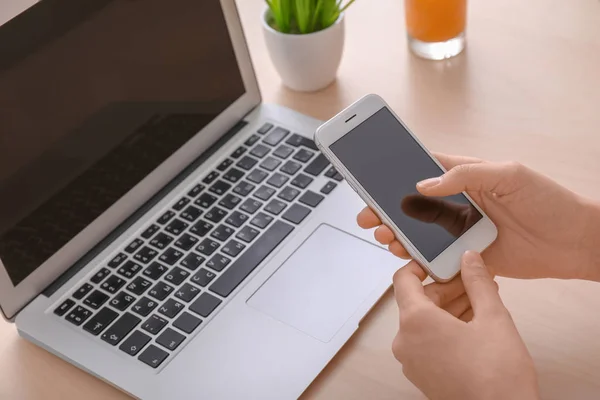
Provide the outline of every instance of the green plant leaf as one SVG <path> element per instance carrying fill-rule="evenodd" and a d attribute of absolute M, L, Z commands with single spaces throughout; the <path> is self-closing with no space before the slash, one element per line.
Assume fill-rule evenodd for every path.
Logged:
<path fill-rule="evenodd" d="M 269 10 L 267 23 L 277 30 L 283 33 L 294 33 L 305 34 L 315 32 L 329 27 L 335 23 L 341 15 L 355 0 L 348 0 L 344 5 L 343 0 L 265 0 Z"/>

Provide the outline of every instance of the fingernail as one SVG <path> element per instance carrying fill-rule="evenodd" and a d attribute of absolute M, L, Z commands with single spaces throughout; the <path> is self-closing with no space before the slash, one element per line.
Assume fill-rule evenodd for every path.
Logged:
<path fill-rule="evenodd" d="M 441 182 L 441 178 L 439 177 L 434 177 L 436 178 L 431 178 L 421 181 L 417 183 L 417 187 L 422 189 L 426 189 L 431 188 L 437 185 Z"/>
<path fill-rule="evenodd" d="M 466 251 L 463 257 L 463 261 L 466 265 L 479 267 L 483 267 L 484 263 L 481 257 L 477 252 L 471 251 Z"/>

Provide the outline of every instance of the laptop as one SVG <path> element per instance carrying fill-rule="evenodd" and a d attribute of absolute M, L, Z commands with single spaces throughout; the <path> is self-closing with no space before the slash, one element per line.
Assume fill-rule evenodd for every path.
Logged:
<path fill-rule="evenodd" d="M 262 102 L 234 1 L 162 0 L 41 0 L 0 27 L 0 306 L 5 319 L 13 321 L 22 337 L 138 399 L 297 399 L 358 328 L 362 319 L 388 288 L 393 274 L 402 264 L 356 226 L 355 215 L 364 205 L 321 154 L 311 139 L 319 121 L 280 106 Z"/>

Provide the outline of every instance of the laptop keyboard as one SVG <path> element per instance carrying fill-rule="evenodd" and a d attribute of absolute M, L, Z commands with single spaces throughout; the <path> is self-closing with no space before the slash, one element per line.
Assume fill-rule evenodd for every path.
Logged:
<path fill-rule="evenodd" d="M 234 291 L 257 267 L 321 202 L 343 178 L 329 163 L 311 140 L 267 122 L 239 147 L 153 221 L 85 282 L 76 289 L 54 309 L 54 314 L 73 324 L 153 368 L 159 368 L 187 338 L 196 333 Z M 305 189 L 321 174 L 328 178 L 319 193 Z"/>

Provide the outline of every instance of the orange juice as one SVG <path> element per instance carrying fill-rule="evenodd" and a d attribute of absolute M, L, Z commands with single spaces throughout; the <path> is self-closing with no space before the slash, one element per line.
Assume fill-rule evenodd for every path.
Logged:
<path fill-rule="evenodd" d="M 465 30 L 466 24 L 466 16 L 467 0 L 405 0 L 405 4 L 406 22 L 408 34 L 413 38 L 425 42 L 443 42 L 459 36 Z"/>

